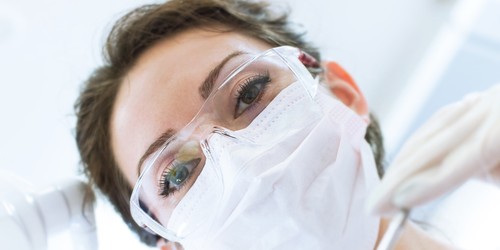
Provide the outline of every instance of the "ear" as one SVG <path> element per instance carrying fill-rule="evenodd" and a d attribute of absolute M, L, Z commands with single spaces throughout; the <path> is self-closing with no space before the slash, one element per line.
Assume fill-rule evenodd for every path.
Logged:
<path fill-rule="evenodd" d="M 322 63 L 325 70 L 325 82 L 335 96 L 347 106 L 364 118 L 368 119 L 369 115 L 368 107 L 366 99 L 353 79 L 340 65 L 335 62 L 328 61 Z"/>
<path fill-rule="evenodd" d="M 158 239 L 157 243 L 156 247 L 157 245 L 157 249 L 162 250 L 167 250 L 171 249 L 167 246 L 167 242 L 162 238 Z"/>
<path fill-rule="evenodd" d="M 179 245 L 173 242 L 168 242 L 162 238 L 157 241 L 157 248 L 160 250 L 182 250 L 182 248 L 179 248 Z"/>

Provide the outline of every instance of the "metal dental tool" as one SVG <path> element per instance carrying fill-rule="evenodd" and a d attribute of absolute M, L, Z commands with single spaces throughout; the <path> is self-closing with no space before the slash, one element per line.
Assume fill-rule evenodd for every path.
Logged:
<path fill-rule="evenodd" d="M 387 230 L 377 248 L 377 250 L 390 250 L 394 248 L 395 244 L 399 238 L 410 212 L 410 210 L 402 210 L 402 211 L 392 218 L 389 225 Z"/>

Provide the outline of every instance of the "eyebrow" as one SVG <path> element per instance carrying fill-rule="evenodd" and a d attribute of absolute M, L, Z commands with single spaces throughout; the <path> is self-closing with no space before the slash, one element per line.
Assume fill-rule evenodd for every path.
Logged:
<path fill-rule="evenodd" d="M 207 99 L 211 92 L 215 83 L 215 81 L 218 77 L 222 69 L 227 63 L 229 61 L 235 57 L 246 53 L 238 50 L 230 54 L 223 59 L 217 66 L 213 68 L 206 78 L 203 83 L 199 88 L 200 95 L 205 99 Z"/>
<path fill-rule="evenodd" d="M 238 50 L 239 51 L 235 51 L 228 55 L 215 66 L 209 73 L 199 88 L 199 92 L 203 99 L 207 99 L 212 91 L 215 81 L 219 76 L 222 69 L 229 61 L 235 57 L 246 53 Z M 152 143 L 150 145 L 146 151 L 139 160 L 137 168 L 138 170 L 138 176 L 140 176 L 144 162 L 149 156 L 155 152 L 161 147 L 177 132 L 173 129 L 169 128 L 163 133 Z"/>
<path fill-rule="evenodd" d="M 138 168 L 138 176 L 140 176 L 142 170 L 142 166 L 144 162 L 146 159 L 163 145 L 176 133 L 173 129 L 168 129 L 167 131 L 163 133 L 151 144 L 150 145 L 146 151 L 139 160 L 137 170 Z"/>

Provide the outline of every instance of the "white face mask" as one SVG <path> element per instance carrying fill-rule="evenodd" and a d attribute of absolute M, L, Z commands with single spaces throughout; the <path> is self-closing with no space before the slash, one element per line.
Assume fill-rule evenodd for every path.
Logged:
<path fill-rule="evenodd" d="M 237 131 L 222 130 L 210 136 L 202 149 L 207 157 L 204 168 L 192 186 L 172 213 L 168 226 L 176 231 L 183 231 L 186 224 L 198 226 L 195 230 L 179 242 L 187 249 L 373 249 L 376 243 L 380 218 L 364 214 L 364 203 L 370 190 L 379 182 L 372 152 L 364 137 L 367 124 L 362 118 L 328 94 L 326 90 L 319 90 L 313 102 L 305 91 L 300 91 L 300 84 L 296 82 L 285 89 L 276 98 L 247 128 Z M 206 211 L 212 211 L 208 217 Z"/>

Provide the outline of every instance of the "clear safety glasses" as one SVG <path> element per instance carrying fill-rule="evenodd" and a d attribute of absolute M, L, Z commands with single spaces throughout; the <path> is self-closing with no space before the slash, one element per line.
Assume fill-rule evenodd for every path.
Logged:
<path fill-rule="evenodd" d="M 251 54 L 241 54 L 226 62 L 213 81 L 210 94 L 197 114 L 190 123 L 173 136 L 156 152 L 145 159 L 141 167 L 141 173 L 133 190 L 130 201 L 131 213 L 135 221 L 141 226 L 169 240 L 176 241 L 187 236 L 203 223 L 210 218 L 212 212 L 217 209 L 216 204 L 220 202 L 222 190 L 214 190 L 217 188 L 206 188 L 207 195 L 213 195 L 213 204 L 203 204 L 204 219 L 187 221 L 182 221 L 175 225 L 171 220 L 178 210 L 195 209 L 191 207 L 181 206 L 182 200 L 193 186 L 205 165 L 209 149 L 207 145 L 207 139 L 215 133 L 224 133 L 223 131 L 237 131 L 248 127 L 282 91 L 294 83 L 299 84 L 303 90 L 312 98 L 317 90 L 317 81 L 313 80 L 311 74 L 306 67 L 311 68 L 319 68 L 317 62 L 311 57 L 296 48 L 285 46 L 268 50 L 259 55 Z"/>

